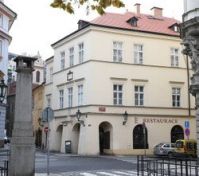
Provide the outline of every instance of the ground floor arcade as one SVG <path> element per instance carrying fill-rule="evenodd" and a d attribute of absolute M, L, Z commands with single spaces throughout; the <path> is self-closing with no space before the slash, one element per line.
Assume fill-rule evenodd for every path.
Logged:
<path fill-rule="evenodd" d="M 61 117 L 60 118 L 56 118 L 51 122 L 50 143 L 50 150 L 56 151 L 67 152 L 75 153 L 85 155 L 96 155 L 105 153 L 108 154 L 119 154 L 123 155 L 136 154 L 140 154 L 144 153 L 151 154 L 155 145 L 161 142 L 174 142 L 178 139 L 188 138 L 195 138 L 196 131 L 195 122 L 195 118 L 176 117 L 168 117 L 162 116 L 153 117 L 135 116 L 124 121 L 124 119 L 119 116 L 100 114 L 91 114 L 85 114 L 83 118 L 79 122 L 74 116 L 69 119 Z M 187 127 L 185 125 L 185 121 L 189 121 L 189 126 L 190 134 L 188 137 L 184 132 Z"/>

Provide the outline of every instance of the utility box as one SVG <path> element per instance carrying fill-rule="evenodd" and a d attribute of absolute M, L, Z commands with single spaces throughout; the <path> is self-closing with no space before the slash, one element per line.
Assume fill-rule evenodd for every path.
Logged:
<path fill-rule="evenodd" d="M 66 142 L 65 140 L 65 153 L 71 153 L 71 140 L 67 140 Z"/>

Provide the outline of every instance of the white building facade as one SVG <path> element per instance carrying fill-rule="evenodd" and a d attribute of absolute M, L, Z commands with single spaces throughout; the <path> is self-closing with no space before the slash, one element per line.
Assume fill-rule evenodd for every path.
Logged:
<path fill-rule="evenodd" d="M 136 3 L 137 9 L 137 13 L 114 14 L 108 13 L 90 22 L 83 21 L 79 21 L 79 29 L 51 45 L 54 49 L 54 57 L 47 59 L 46 66 L 45 107 L 50 106 L 54 111 L 54 118 L 50 124 L 50 149 L 56 151 L 67 152 L 69 144 L 72 152 L 85 155 L 96 155 L 101 153 L 116 154 L 140 154 L 145 152 L 148 154 L 152 153 L 153 146 L 161 142 L 174 142 L 178 139 L 183 138 L 195 138 L 194 100 L 188 96 L 186 60 L 181 53 L 182 48 L 180 44 L 181 40 L 179 36 L 179 22 L 174 19 L 163 17 L 161 8 L 153 8 L 155 14 L 151 15 L 146 15 L 140 14 L 140 5 Z M 189 122 L 190 136 L 184 135 L 185 125 L 185 120 Z"/>
<path fill-rule="evenodd" d="M 5 84 L 7 84 L 7 77 L 8 59 L 8 48 L 12 38 L 9 34 L 9 31 L 16 17 L 17 16 L 15 12 L 14 12 L 1 1 L 0 2 L 0 81 L 3 80 L 5 81 Z M 5 129 L 5 125 L 6 107 L 6 98 L 2 101 L 4 102 L 0 102 L 0 146 L 1 148 L 4 144 L 4 138 L 6 134 Z"/>

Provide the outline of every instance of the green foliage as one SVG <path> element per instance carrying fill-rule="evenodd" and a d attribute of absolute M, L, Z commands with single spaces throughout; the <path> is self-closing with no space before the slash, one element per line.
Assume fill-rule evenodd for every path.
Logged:
<path fill-rule="evenodd" d="M 124 0 L 53 0 L 53 3 L 52 1 L 51 6 L 54 8 L 58 8 L 62 9 L 70 14 L 73 14 L 74 12 L 74 6 L 78 5 L 77 6 L 79 7 L 85 5 L 86 5 L 86 8 L 88 14 L 90 10 L 95 10 L 101 15 L 105 13 L 105 9 L 108 7 L 112 6 L 118 8 L 124 7 L 125 6 L 123 2 L 122 1 Z"/>

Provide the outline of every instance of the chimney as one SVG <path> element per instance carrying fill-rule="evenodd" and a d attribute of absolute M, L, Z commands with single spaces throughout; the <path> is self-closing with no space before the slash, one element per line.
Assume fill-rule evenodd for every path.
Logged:
<path fill-rule="evenodd" d="M 140 5 L 142 4 L 137 3 L 134 5 L 136 8 L 136 12 L 139 16 L 140 12 Z"/>
<path fill-rule="evenodd" d="M 162 11 L 163 9 L 158 7 L 154 7 L 150 9 L 154 12 L 153 13 L 154 17 L 158 17 L 156 18 L 162 17 Z"/>

